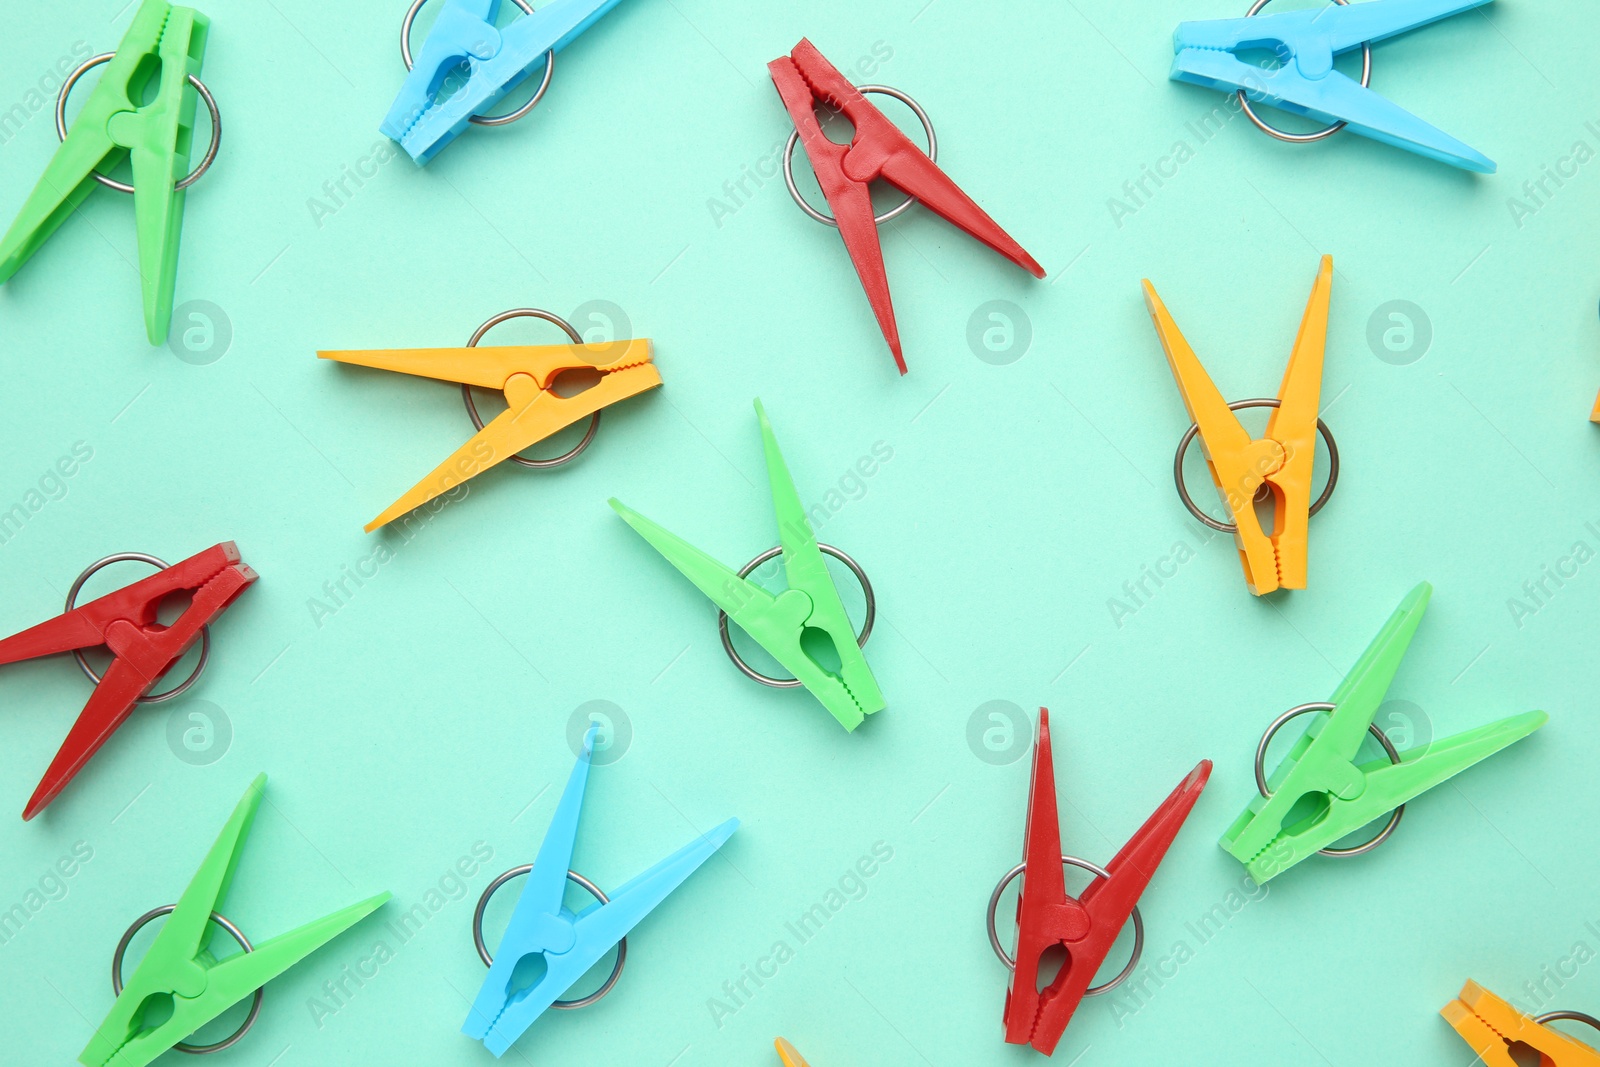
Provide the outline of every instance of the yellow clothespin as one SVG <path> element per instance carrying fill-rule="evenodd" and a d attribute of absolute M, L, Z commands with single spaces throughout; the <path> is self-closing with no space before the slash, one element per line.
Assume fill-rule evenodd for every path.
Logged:
<path fill-rule="evenodd" d="M 1277 398 L 1226 402 L 1147 279 L 1142 282 L 1147 305 L 1186 407 L 1195 424 L 1180 444 L 1175 471 L 1181 497 L 1200 522 L 1234 534 L 1250 591 L 1258 596 L 1281 588 L 1300 589 L 1306 586 L 1309 518 L 1326 502 L 1338 477 L 1337 447 L 1318 413 L 1332 278 L 1332 257 L 1324 255 Z M 1197 431 L 1217 490 L 1233 516 L 1233 524 L 1219 523 L 1193 504 L 1181 479 L 1184 450 Z M 1328 486 L 1314 503 L 1311 498 L 1316 437 L 1320 431 L 1329 444 L 1331 462 Z M 1264 437 L 1252 439 L 1233 412 L 1246 407 L 1274 407 Z M 1256 494 L 1265 485 L 1272 491 L 1275 507 L 1271 533 L 1264 531 L 1255 511 Z"/>
<path fill-rule="evenodd" d="M 809 1067 L 806 1061 L 788 1041 L 780 1037 L 776 1039 L 775 1044 L 776 1049 L 785 1067 Z"/>
<path fill-rule="evenodd" d="M 1600 1052 L 1544 1024 L 1559 1019 L 1573 1019 L 1600 1028 L 1600 1021 L 1577 1012 L 1554 1012 L 1534 1017 L 1524 1015 L 1505 1001 L 1472 981 L 1467 981 L 1459 998 L 1443 1007 L 1441 1014 L 1479 1056 L 1486 1067 L 1513 1067 L 1533 1061 L 1512 1055 L 1513 1045 L 1538 1053 L 1540 1067 L 1600 1067 Z"/>
<path fill-rule="evenodd" d="M 341 351 L 318 351 L 318 358 L 460 383 L 478 432 L 433 471 L 364 528 L 369 531 L 386 524 L 509 458 L 527 465 L 547 467 L 573 459 L 588 444 L 595 427 L 574 450 L 554 460 L 525 460 L 515 454 L 588 416 L 596 425 L 602 408 L 663 384 L 652 362 L 652 343 L 646 339 L 626 339 L 592 344 Z M 469 390 L 473 386 L 503 391 L 509 408 L 485 425 L 478 421 Z M 574 396 L 563 396 L 554 390 L 556 379 L 569 371 L 599 373 L 599 381 Z M 530 309 L 494 317 L 486 327 L 513 315 L 533 315 Z M 578 341 L 577 332 L 567 327 L 568 334 Z"/>

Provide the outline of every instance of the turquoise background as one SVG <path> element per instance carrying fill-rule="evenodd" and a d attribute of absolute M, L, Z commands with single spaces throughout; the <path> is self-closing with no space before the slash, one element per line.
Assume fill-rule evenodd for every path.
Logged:
<path fill-rule="evenodd" d="M 628 0 L 561 55 L 550 96 L 525 123 L 465 134 L 424 171 L 385 149 L 376 128 L 400 82 L 397 3 L 216 0 L 204 74 L 226 120 L 221 158 L 188 197 L 177 301 L 174 349 L 144 344 L 131 202 L 99 191 L 1 293 L 0 511 L 22 503 L 29 517 L 0 547 L 0 633 L 49 618 L 80 568 L 117 550 L 180 558 L 231 538 L 262 577 L 217 624 L 211 669 L 188 697 L 139 710 L 43 817 L 0 820 L 0 905 L 28 915 L 0 947 L 7 1062 L 69 1063 L 111 1003 L 106 961 L 128 922 L 177 896 L 253 774 L 272 776 L 226 913 L 260 939 L 387 887 L 396 903 L 269 986 L 259 1027 L 214 1064 L 488 1063 L 457 1030 L 483 973 L 468 935 L 474 899 L 495 872 L 532 859 L 572 761 L 568 727 L 606 700 L 614 747 L 592 777 L 575 866 L 612 887 L 729 815 L 745 821 L 737 837 L 636 932 L 622 983 L 598 1008 L 543 1018 L 508 1058 L 528 1063 L 775 1064 L 771 1038 L 784 1033 L 819 1067 L 1033 1062 L 1000 1039 L 1006 973 L 988 950 L 981 915 L 993 882 L 1020 857 L 1033 709 L 1052 707 L 1065 849 L 1103 864 L 1199 758 L 1217 761 L 1212 783 L 1141 904 L 1150 939 L 1136 984 L 1082 1007 L 1055 1059 L 1087 1066 L 1130 1063 L 1467 1064 L 1471 1053 L 1435 1013 L 1470 976 L 1525 1007 L 1600 1010 L 1594 707 L 1600 440 L 1587 418 L 1600 378 L 1593 248 L 1600 217 L 1600 9 L 1578 0 L 1506 0 L 1376 47 L 1374 87 L 1499 161 L 1497 176 L 1473 176 L 1349 134 L 1309 148 L 1269 141 L 1211 92 L 1165 80 L 1176 22 L 1243 13 L 1197 0 L 729 4 L 702 0 Z M 1380 721 L 1412 745 L 1533 707 L 1552 714 L 1542 732 L 1414 803 L 1391 844 L 1357 861 L 1310 861 L 1253 894 L 1215 840 L 1252 794 L 1250 759 L 1262 728 L 1285 707 L 1326 697 L 1408 588 L 1425 577 L 1438 589 Z M 360 526 L 464 440 L 470 428 L 450 385 L 316 362 L 316 349 L 456 345 L 494 312 L 530 304 L 570 316 L 596 300 L 624 309 L 626 334 L 653 338 L 666 388 L 609 409 L 591 452 L 555 474 L 496 468 L 428 522 L 371 537 Z M 1252 599 L 1225 536 L 1206 540 L 1173 495 L 1169 465 L 1186 419 L 1139 294 L 1148 275 L 1230 399 L 1273 394 L 1322 252 L 1336 256 L 1323 401 L 1345 463 L 1338 493 L 1313 523 L 1309 590 Z M 908 90 L 934 118 L 944 167 L 1051 271 L 1037 282 L 920 209 L 882 231 L 911 374 L 898 378 L 836 234 L 803 218 L 777 182 L 723 189 L 769 159 L 791 128 L 763 67 L 805 34 L 851 76 Z M 865 564 L 881 601 L 870 657 L 890 707 L 849 737 L 806 695 L 750 684 L 722 656 L 709 606 L 604 505 L 614 494 L 733 564 L 776 541 L 751 397 L 763 397 L 803 496 L 830 512 L 818 533 Z M 20 206 L 56 144 L 39 79 L 118 42 L 132 5 L 11 5 L 0 41 L 0 106 L 27 112 L 0 148 L 0 211 Z M 66 657 L 1 669 L 0 808 L 19 813 L 90 689 Z M 833 891 L 853 896 L 803 945 L 785 926 Z M 724 990 L 784 941 L 794 955 L 735 1003 Z M 990 353 L 982 338 L 989 300 L 1011 301 L 1012 348 Z M 346 978 L 382 940 L 392 953 L 359 988 Z M 80 441 L 93 455 L 59 483 L 46 473 Z M 421 904 L 427 921 L 403 944 L 388 924 Z M 516 323 L 492 339 L 556 341 L 548 328 Z M 358 168 L 371 175 L 333 202 L 323 186 Z M 128 564 L 90 584 L 98 594 L 141 575 Z M 1196 125 L 1219 105 L 1230 118 L 1205 140 Z M 1173 173 L 1130 200 L 1145 167 Z"/>

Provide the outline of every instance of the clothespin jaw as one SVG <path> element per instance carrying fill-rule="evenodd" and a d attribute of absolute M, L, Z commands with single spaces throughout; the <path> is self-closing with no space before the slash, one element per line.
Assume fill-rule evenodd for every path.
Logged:
<path fill-rule="evenodd" d="M 806 1061 L 790 1042 L 780 1037 L 775 1040 L 775 1047 L 784 1067 L 809 1067 Z"/>
<path fill-rule="evenodd" d="M 1324 255 L 1321 263 L 1265 434 L 1252 439 L 1213 382 L 1148 279 L 1142 283 L 1148 309 L 1188 413 L 1196 425 L 1215 488 L 1231 514 L 1236 542 L 1249 590 L 1258 597 L 1282 588 L 1302 589 L 1307 586 L 1309 523 L 1318 428 L 1317 421 L 1332 282 L 1332 258 Z M 1274 519 L 1271 533 L 1264 529 L 1255 511 L 1255 495 L 1263 484 L 1270 486 L 1274 501 Z"/>
<path fill-rule="evenodd" d="M 383 350 L 319 351 L 318 358 L 504 391 L 508 407 L 364 528 L 371 532 L 464 483 L 519 452 L 610 405 L 662 385 L 662 380 L 652 361 L 652 342 L 646 338 L 592 344 Z M 561 396 L 555 389 L 557 379 L 567 371 L 601 371 L 600 381 L 574 396 Z"/>
<path fill-rule="evenodd" d="M 727 841 L 738 828 L 738 819 L 728 820 L 622 886 L 606 904 L 595 903 L 574 914 L 563 902 L 597 727 L 591 726 L 584 738 L 583 747 L 489 971 L 463 1025 L 461 1032 L 481 1042 L 498 1058 L 564 993 Z M 541 975 L 530 985 L 526 974 Z"/>
<path fill-rule="evenodd" d="M 1383 758 L 1357 765 L 1354 761 L 1426 609 L 1433 588 L 1425 582 L 1412 589 L 1330 698 L 1336 710 L 1320 713 L 1268 780 L 1271 798 L 1256 797 L 1222 837 L 1221 846 L 1245 864 L 1251 878 L 1260 885 L 1326 847 L 1540 728 L 1549 718 L 1542 710 L 1514 716 L 1402 753 L 1399 764 Z M 1291 822 L 1290 815 L 1306 795 L 1322 797 L 1324 804 Z"/>
<path fill-rule="evenodd" d="M 494 25 L 500 0 L 449 0 L 436 21 L 413 68 L 379 130 L 400 144 L 419 166 L 424 165 L 465 130 L 472 116 L 488 110 L 545 63 L 548 53 L 558 52 L 612 9 L 621 0 L 554 0 L 499 30 Z M 466 82 L 441 101 L 439 97 L 448 78 L 465 64 L 468 71 Z"/>
<path fill-rule="evenodd" d="M 85 1067 L 143 1067 L 385 903 L 391 897 L 387 891 L 255 946 L 251 953 L 241 952 L 218 962 L 211 952 L 210 916 L 220 908 L 235 875 L 243 845 L 261 801 L 267 775 L 261 774 L 252 781 L 149 950 L 78 1058 Z M 151 1024 L 167 1005 L 171 1011 L 160 1023 Z"/>
<path fill-rule="evenodd" d="M 946 220 L 1041 279 L 1045 270 L 815 48 L 804 38 L 790 54 L 768 63 L 769 73 L 800 138 L 901 375 L 906 369 L 870 196 L 870 182 L 882 179 L 911 195 Z M 818 101 L 838 110 L 853 124 L 851 144 L 837 146 L 825 134 L 813 111 Z"/>
<path fill-rule="evenodd" d="M 1030 1044 L 1041 1053 L 1052 1055 L 1078 1006 L 1209 779 L 1213 763 L 1203 759 L 1134 834 L 1105 869 L 1110 878 L 1095 881 L 1078 900 L 1069 896 L 1065 888 L 1048 711 L 1041 708 L 1030 789 L 1025 849 L 1026 872 L 1018 901 L 1015 964 L 1006 1002 L 1004 1017 L 1007 1043 Z M 1039 970 L 1046 951 L 1060 946 L 1068 957 L 1047 987 L 1040 989 Z"/>
<path fill-rule="evenodd" d="M 1181 22 L 1174 35 L 1175 57 L 1169 78 L 1227 92 L 1243 90 L 1255 101 L 1328 123 L 1344 122 L 1354 132 L 1467 170 L 1493 174 L 1496 165 L 1483 154 L 1425 122 L 1333 68 L 1335 56 L 1482 5 L 1493 0 L 1376 0 L 1329 9 L 1291 11 L 1247 18 Z M 1239 51 L 1274 48 L 1284 61 L 1277 68 L 1267 69 L 1240 59 Z"/>
<path fill-rule="evenodd" d="M 1467 981 L 1458 999 L 1443 1007 L 1440 1013 L 1470 1046 L 1486 1067 L 1516 1067 L 1529 1061 L 1512 1056 L 1512 1046 L 1538 1053 L 1540 1067 L 1600 1067 L 1600 1053 L 1593 1048 L 1530 1017 L 1475 982 Z"/>
<path fill-rule="evenodd" d="M 853 731 L 866 717 L 883 709 L 887 703 L 859 646 L 764 411 L 758 399 L 756 404 L 789 587 L 776 596 L 613 497 L 609 504 L 625 521 L 808 689 L 847 730 Z M 819 663 L 802 645 L 807 628 L 827 633 L 840 664 L 837 673 Z"/>
<path fill-rule="evenodd" d="M 94 91 L 90 94 L 67 136 L 0 243 L 0 283 L 14 275 L 95 188 L 90 174 L 109 172 L 126 157 L 131 157 L 142 291 L 148 340 L 153 344 L 164 344 L 170 327 L 185 191 L 175 187 L 188 170 L 197 96 L 187 79 L 200 73 L 210 21 L 192 8 L 171 6 L 164 0 L 144 0 Z M 160 73 L 152 101 L 142 103 L 156 70 Z"/>
<path fill-rule="evenodd" d="M 25 808 L 23 818 L 28 821 L 52 801 L 127 718 L 139 697 L 150 691 L 199 639 L 204 626 L 216 619 L 258 576 L 243 563 L 235 543 L 226 541 L 141 580 L 0 641 L 0 665 L 104 645 L 114 657 Z M 164 600 L 182 592 L 193 594 L 190 603 L 170 626 L 160 625 L 156 616 Z"/>

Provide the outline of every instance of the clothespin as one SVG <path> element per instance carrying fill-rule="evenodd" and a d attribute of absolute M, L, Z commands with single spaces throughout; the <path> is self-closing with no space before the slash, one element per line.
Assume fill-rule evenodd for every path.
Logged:
<path fill-rule="evenodd" d="M 738 819 L 728 820 L 590 906 L 574 913 L 563 903 L 597 728 L 591 725 L 551 823 L 483 983 L 461 1031 L 484 1044 L 498 1059 L 566 991 L 719 849 L 739 827 Z"/>
<path fill-rule="evenodd" d="M 838 549 L 818 544 L 761 402 L 755 400 L 788 587 L 776 596 L 744 576 L 772 554 L 764 554 L 737 572 L 613 498 L 609 503 L 618 514 L 814 695 L 847 730 L 852 731 L 868 716 L 885 708 L 885 700 L 861 649 L 871 628 L 875 601 L 863 570 Z M 868 602 L 868 621 L 858 639 L 823 557 L 824 551 L 844 561 L 862 582 Z M 802 636 L 809 629 L 828 635 L 840 665 L 836 672 L 822 665 L 803 647 Z M 724 648 L 746 675 L 767 685 L 789 687 L 797 682 L 764 677 L 739 658 L 723 628 Z"/>
<path fill-rule="evenodd" d="M 1491 992 L 1472 981 L 1467 981 L 1458 999 L 1447 1004 L 1440 1013 L 1470 1046 L 1486 1067 L 1513 1067 L 1532 1062 L 1525 1054 L 1528 1049 L 1538 1054 L 1540 1067 L 1600 1067 L 1600 1051 L 1544 1024 L 1562 1018 L 1575 1019 L 1600 1027 L 1592 1017 L 1573 1012 L 1555 1012 L 1537 1017 L 1525 1015 Z M 1523 1056 L 1513 1057 L 1513 1046 L 1524 1052 Z"/>
<path fill-rule="evenodd" d="M 810 1067 L 794 1046 L 781 1037 L 776 1039 L 775 1044 L 776 1051 L 785 1067 Z"/>
<path fill-rule="evenodd" d="M 1337 447 L 1318 413 L 1332 277 L 1332 256 L 1324 256 L 1276 400 L 1226 402 L 1147 278 L 1142 282 L 1147 306 L 1187 410 L 1198 431 L 1216 490 L 1234 518 L 1231 524 L 1218 523 L 1193 504 L 1182 478 L 1184 453 L 1196 430 L 1191 429 L 1180 445 L 1174 471 L 1181 499 L 1201 522 L 1234 535 L 1250 592 L 1258 596 L 1283 588 L 1306 588 L 1309 519 L 1330 497 L 1339 472 Z M 1331 460 L 1328 486 L 1315 503 L 1311 499 L 1316 438 L 1320 431 L 1328 442 Z M 1252 438 L 1233 412 L 1238 408 L 1273 407 L 1263 438 Z M 1255 512 L 1255 498 L 1264 485 L 1270 488 L 1275 503 L 1272 533 L 1265 532 Z"/>
<path fill-rule="evenodd" d="M 651 341 L 630 339 L 591 344 L 317 352 L 324 359 L 460 383 L 470 405 L 469 386 L 502 390 L 509 408 L 484 426 L 445 461 L 364 528 L 369 532 L 390 522 L 585 417 L 598 419 L 600 409 L 663 384 L 653 363 Z M 570 371 L 601 373 L 598 383 L 574 396 L 562 396 L 555 390 L 557 378 Z M 587 440 L 562 460 L 573 457 L 587 444 Z"/>
<path fill-rule="evenodd" d="M 204 631 L 258 576 L 243 563 L 234 541 L 214 546 L 154 575 L 76 608 L 70 598 L 65 613 L 0 641 L 0 665 L 104 645 L 114 657 L 26 806 L 22 818 L 29 820 L 52 801 L 131 713 L 134 707 L 202 636 Z M 187 592 L 193 599 L 170 626 L 157 622 L 157 613 L 164 600 Z M 91 567 L 74 587 L 74 594 L 88 575 L 107 563 L 136 556 L 112 556 Z"/>
<path fill-rule="evenodd" d="M 114 960 L 114 977 L 120 974 L 121 954 L 138 928 L 164 913 L 171 912 L 145 956 L 80 1055 L 79 1062 L 87 1067 L 144 1067 L 174 1047 L 199 1052 L 217 1051 L 234 1043 L 255 1020 L 255 1009 L 237 1034 L 216 1046 L 196 1047 L 178 1043 L 255 992 L 258 1005 L 262 987 L 387 902 L 392 895 L 386 891 L 252 947 L 231 923 L 220 917 L 221 903 L 231 886 L 243 846 L 261 802 L 267 776 L 260 773 L 249 786 L 176 905 L 145 914 L 127 933 Z M 244 950 L 219 962 L 210 949 L 212 921 L 238 937 Z"/>
<path fill-rule="evenodd" d="M 216 152 L 221 129 L 214 102 L 198 81 L 209 29 L 209 19 L 188 7 L 173 7 L 162 0 L 144 0 L 101 78 L 0 244 L 0 283 L 12 277 L 91 193 L 96 183 L 111 184 L 105 175 L 125 158 L 130 158 L 134 186 L 112 185 L 133 194 L 147 335 L 151 344 L 164 344 L 169 330 L 186 187 L 208 167 Z M 213 143 L 201 166 L 187 178 L 197 96 L 191 82 L 204 94 L 213 118 Z M 105 57 L 88 60 L 65 84 L 69 87 L 81 72 Z M 154 98 L 141 104 L 156 77 Z"/>
<path fill-rule="evenodd" d="M 1525 712 L 1400 754 L 1373 722 L 1431 598 L 1432 586 L 1423 581 L 1406 596 L 1326 704 L 1300 705 L 1274 722 L 1258 747 L 1255 766 L 1260 797 L 1254 799 L 1221 839 L 1221 847 L 1245 864 L 1251 877 L 1260 885 L 1315 853 L 1339 856 L 1364 853 L 1389 837 L 1407 802 L 1537 730 L 1549 719 L 1544 711 Z M 1313 713 L 1319 715 L 1267 781 L 1263 767 L 1267 746 L 1275 732 L 1294 716 Z M 1351 849 L 1333 850 L 1326 846 L 1391 812 L 1387 827 L 1373 840 Z M 1388 757 L 1364 764 L 1354 762 L 1363 739 L 1369 732 L 1383 744 Z M 1288 818 L 1308 794 L 1324 801 L 1317 809 L 1291 823 Z"/>
<path fill-rule="evenodd" d="M 491 108 L 539 67 L 553 68 L 554 55 L 615 7 L 620 0 L 553 0 L 534 11 L 520 3 L 528 13 L 501 29 L 495 27 L 501 0 L 446 0 L 418 56 L 379 131 L 400 144 L 418 165 L 424 165 L 463 131 L 474 116 Z M 464 65 L 469 69 L 465 83 L 445 95 L 445 83 Z"/>
<path fill-rule="evenodd" d="M 1048 711 L 1041 708 L 1030 787 L 1024 862 L 1006 875 L 991 896 L 988 919 L 992 947 L 1008 963 L 995 930 L 995 910 L 1005 886 L 1018 875 L 1026 873 L 1017 906 L 1016 954 L 1004 1014 L 1007 1043 L 1030 1045 L 1042 1054 L 1051 1055 L 1083 997 L 1111 991 L 1134 971 L 1143 941 L 1136 905 L 1207 783 L 1213 765 L 1203 759 L 1104 868 L 1062 854 Z M 1116 979 L 1091 989 L 1093 978 L 1131 916 L 1139 932 L 1133 959 Z M 1063 864 L 1081 867 L 1098 876 L 1078 900 L 1066 894 Z M 1068 956 L 1048 986 L 1040 987 L 1040 963 L 1047 949 L 1064 948 Z"/>
<path fill-rule="evenodd" d="M 1365 86 L 1370 78 L 1370 45 L 1487 3 L 1492 0 L 1385 0 L 1348 4 L 1253 17 L 1183 22 L 1176 29 L 1170 78 L 1224 91 L 1237 91 L 1246 108 L 1250 99 L 1333 125 L 1312 134 L 1284 134 L 1250 113 L 1256 125 L 1279 139 L 1304 142 L 1319 139 L 1347 126 L 1354 132 L 1472 172 L 1493 173 L 1497 167 L 1488 157 L 1427 123 Z M 1333 69 L 1334 56 L 1363 47 L 1366 63 L 1360 82 Z M 1276 52 L 1281 65 L 1269 70 L 1240 58 L 1238 53 L 1269 48 Z"/>
<path fill-rule="evenodd" d="M 791 54 L 768 63 L 769 72 L 797 131 L 874 312 L 901 374 L 906 370 L 878 235 L 869 183 L 883 179 L 1040 279 L 1046 271 L 963 191 L 928 156 L 861 94 L 808 40 L 802 39 Z M 813 110 L 819 102 L 842 113 L 854 128 L 849 145 L 836 144 L 826 136 Z"/>

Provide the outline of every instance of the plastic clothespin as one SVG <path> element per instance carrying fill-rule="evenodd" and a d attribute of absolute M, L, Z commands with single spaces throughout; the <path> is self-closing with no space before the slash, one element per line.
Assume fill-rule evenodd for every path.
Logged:
<path fill-rule="evenodd" d="M 466 128 L 472 116 L 491 108 L 541 66 L 618 4 L 619 0 L 553 0 L 499 30 L 495 25 L 501 0 L 447 0 L 379 131 L 399 143 L 418 165 L 424 165 Z M 465 64 L 469 71 L 466 82 L 441 101 L 439 97 L 449 76 Z"/>
<path fill-rule="evenodd" d="M 1375 729 L 1372 724 L 1425 611 L 1433 588 L 1424 581 L 1409 592 L 1329 700 L 1335 709 L 1321 712 L 1291 749 L 1267 783 L 1269 796 L 1256 797 L 1222 837 L 1221 847 L 1244 863 L 1252 879 L 1260 885 L 1343 837 L 1402 806 L 1419 795 L 1534 732 L 1549 719 L 1543 710 L 1524 713 L 1399 754 L 1398 762 L 1386 757 L 1361 765 L 1354 762 L 1363 738 Z M 1307 795 L 1323 798 L 1324 804 L 1290 824 L 1288 819 Z"/>
<path fill-rule="evenodd" d="M 219 961 L 211 953 L 209 923 L 231 886 L 243 846 L 261 801 L 268 776 L 259 774 L 246 791 L 148 951 L 78 1059 L 87 1067 L 144 1067 L 391 899 L 386 891 Z"/>
<path fill-rule="evenodd" d="M 26 806 L 22 818 L 29 820 L 54 799 L 130 714 L 139 698 L 149 692 L 200 638 L 204 627 L 215 620 L 259 576 L 242 562 L 235 542 L 224 542 L 128 586 L 0 641 L 0 665 L 104 645 L 114 657 Z M 157 622 L 157 613 L 164 600 L 183 593 L 192 594 L 191 602 L 170 626 Z"/>
<path fill-rule="evenodd" d="M 728 820 L 620 887 L 605 904 L 595 903 L 575 913 L 563 904 L 597 727 L 591 726 L 551 823 L 490 967 L 461 1031 L 482 1043 L 498 1058 L 566 991 L 719 849 L 739 827 L 738 819 Z"/>
<path fill-rule="evenodd" d="M 1470 1046 L 1486 1067 L 1514 1067 L 1532 1062 L 1524 1050 L 1537 1052 L 1539 1067 L 1600 1067 L 1600 1053 L 1593 1048 L 1518 1011 L 1504 1000 L 1472 981 L 1467 981 L 1458 999 L 1447 1004 L 1440 1013 Z M 1512 1055 L 1514 1045 L 1525 1052 L 1521 1057 Z"/>
<path fill-rule="evenodd" d="M 1217 388 L 1147 278 L 1142 282 L 1146 303 L 1188 413 L 1196 423 L 1216 490 L 1232 514 L 1235 539 L 1250 591 L 1259 596 L 1283 588 L 1306 588 L 1309 525 L 1320 392 L 1332 280 L 1332 257 L 1324 255 L 1264 437 L 1252 439 Z M 1263 484 L 1271 487 L 1275 504 L 1272 533 L 1265 532 L 1255 511 L 1255 495 Z"/>
<path fill-rule="evenodd" d="M 959 187 L 933 161 L 858 91 L 808 40 L 802 39 L 791 54 L 768 63 L 770 75 L 794 124 L 900 372 L 906 371 L 870 194 L 870 182 L 883 179 L 1040 279 L 1046 271 Z M 849 145 L 836 144 L 826 136 L 813 110 L 819 102 L 838 110 L 854 127 Z"/>
<path fill-rule="evenodd" d="M 885 700 L 860 647 L 762 405 L 755 401 L 789 589 L 774 595 L 614 498 L 609 502 L 619 515 L 810 691 L 847 730 L 853 731 L 868 716 L 885 708 Z M 827 634 L 840 664 L 837 673 L 819 664 L 803 646 L 802 637 L 808 628 Z"/>
<path fill-rule="evenodd" d="M 1345 123 L 1351 131 L 1470 171 L 1494 173 L 1495 162 L 1333 68 L 1334 56 L 1429 24 L 1487 3 L 1492 0 L 1376 0 L 1252 17 L 1180 23 L 1174 35 L 1175 56 L 1170 78 L 1224 91 L 1244 91 L 1253 100 L 1328 123 Z M 1270 70 L 1239 58 L 1237 53 L 1270 48 L 1276 51 L 1282 65 Z"/>
<path fill-rule="evenodd" d="M 318 358 L 504 391 L 508 406 L 431 473 L 364 528 L 371 532 L 564 428 L 612 404 L 663 384 L 652 360 L 652 342 L 642 339 L 586 344 L 318 352 Z M 599 371 L 600 381 L 575 396 L 563 396 L 553 390 L 557 379 L 567 371 Z"/>
<path fill-rule="evenodd" d="M 131 159 L 134 205 L 147 335 L 151 344 L 164 344 L 170 327 L 185 191 L 176 187 L 188 169 L 197 97 L 188 80 L 200 72 L 210 21 L 192 8 L 172 6 L 162 0 L 144 0 L 106 70 L 0 244 L 0 283 L 10 279 L 96 188 L 92 175 L 111 171 L 125 156 Z M 141 104 L 153 77 L 158 77 L 154 98 Z"/>
<path fill-rule="evenodd" d="M 1041 707 L 1031 780 L 1025 844 L 1025 874 L 1018 900 L 1015 964 L 1004 1013 L 1007 1043 L 1028 1044 L 1043 1054 L 1052 1055 L 1075 1011 L 1207 783 L 1213 765 L 1203 759 L 1104 868 L 1110 877 L 1096 880 L 1077 900 L 1066 893 L 1048 710 Z M 1047 987 L 1040 988 L 1040 963 L 1047 949 L 1064 948 L 1068 957 Z"/>
<path fill-rule="evenodd" d="M 809 1067 L 807 1062 L 794 1047 L 791 1043 L 780 1037 L 775 1040 L 775 1047 L 784 1067 Z"/>

